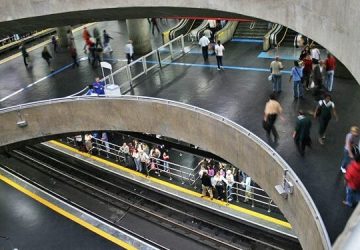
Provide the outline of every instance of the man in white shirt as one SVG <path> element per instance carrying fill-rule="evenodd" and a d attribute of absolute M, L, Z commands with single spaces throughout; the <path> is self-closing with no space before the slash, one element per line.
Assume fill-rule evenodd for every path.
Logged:
<path fill-rule="evenodd" d="M 205 33 L 203 33 L 203 34 L 199 41 L 199 44 L 202 48 L 202 54 L 205 62 L 206 61 L 208 60 L 208 48 L 210 41 L 205 35 Z"/>
<path fill-rule="evenodd" d="M 219 70 L 223 69 L 223 66 L 222 61 L 224 50 L 225 50 L 223 45 L 222 45 L 220 41 L 219 40 L 215 46 L 215 50 L 217 62 L 218 67 L 217 70 Z"/>
<path fill-rule="evenodd" d="M 125 46 L 125 52 L 127 59 L 127 63 L 130 64 L 131 60 L 133 60 L 134 49 L 132 44 L 132 40 L 129 40 L 127 44 Z"/>
<path fill-rule="evenodd" d="M 311 49 L 311 55 L 313 63 L 313 66 L 319 63 L 321 57 L 320 56 L 320 52 L 318 48 L 317 48 L 313 45 Z"/>

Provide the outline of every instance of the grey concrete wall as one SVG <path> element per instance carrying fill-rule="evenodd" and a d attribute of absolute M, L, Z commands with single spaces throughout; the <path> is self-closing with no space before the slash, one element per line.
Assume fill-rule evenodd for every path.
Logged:
<path fill-rule="evenodd" d="M 21 117 L 28 122 L 28 126 L 24 128 L 17 127 L 16 123 L 19 119 L 18 108 L 4 110 L 0 110 L 0 118 L 2 125 L 0 132 L 0 146 L 49 135 L 73 132 L 100 130 L 118 130 L 144 132 L 163 135 L 191 143 L 216 154 L 242 169 L 247 173 L 263 188 L 279 207 L 293 227 L 294 231 L 298 237 L 303 248 L 316 250 L 329 249 L 330 245 L 325 228 L 313 202 L 299 179 L 286 163 L 272 149 L 250 132 L 230 121 L 213 113 L 199 109 L 195 107 L 171 101 L 148 98 L 137 99 L 137 97 L 125 96 L 117 99 L 101 98 L 80 98 L 64 100 L 60 102 L 46 104 L 46 102 L 33 107 L 22 106 Z M 275 185 L 281 184 L 285 167 L 289 170 L 289 178 L 295 186 L 295 191 L 286 201 L 275 190 Z M 87 110 L 92 110 L 91 116 Z"/>
<path fill-rule="evenodd" d="M 96 20 L 117 20 L 121 18 L 136 18 L 156 16 L 220 16 L 235 17 L 240 14 L 259 18 L 287 26 L 317 41 L 335 55 L 346 66 L 360 84 L 360 69 L 357 64 L 360 56 L 360 50 L 356 48 L 360 42 L 360 29 L 356 26 L 360 18 L 360 0 L 345 0 L 341 1 L 335 0 L 269 0 L 185 0 L 181 1 L 175 0 L 107 0 L 103 1 L 91 0 L 82 1 L 58 0 L 3 0 L 0 6 L 0 30 L 4 30 L 8 24 L 8 29 L 14 29 L 20 27 L 29 27 L 33 24 L 39 26 L 49 25 L 53 22 L 53 27 Z M 37 16 L 37 20 L 28 20 Z"/>

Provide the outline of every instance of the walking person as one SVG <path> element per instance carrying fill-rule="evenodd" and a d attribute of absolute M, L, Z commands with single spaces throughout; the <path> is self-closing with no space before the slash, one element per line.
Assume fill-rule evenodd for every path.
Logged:
<path fill-rule="evenodd" d="M 290 83 L 292 79 L 293 81 L 294 99 L 299 99 L 297 98 L 303 99 L 303 87 L 302 82 L 303 72 L 303 68 L 299 66 L 299 65 L 298 61 L 294 61 L 294 66 L 291 70 L 291 73 L 289 81 Z"/>
<path fill-rule="evenodd" d="M 67 40 L 69 48 L 70 47 L 75 47 L 75 40 L 72 32 L 71 29 L 68 29 L 67 32 L 66 37 L 67 35 Z"/>
<path fill-rule="evenodd" d="M 41 56 L 42 54 L 42 57 L 47 63 L 49 67 L 51 67 L 51 63 L 50 60 L 52 57 L 47 48 L 47 46 L 44 46 L 43 50 Z"/>
<path fill-rule="evenodd" d="M 125 52 L 127 60 L 127 64 L 130 64 L 131 62 L 131 60 L 133 60 L 134 49 L 133 47 L 132 40 L 128 40 L 128 42 L 125 46 Z"/>
<path fill-rule="evenodd" d="M 312 62 L 310 54 L 307 54 L 305 58 L 303 60 L 303 84 L 305 85 L 305 89 L 308 91 L 310 88 L 310 82 L 312 71 Z"/>
<path fill-rule="evenodd" d="M 151 18 L 152 29 L 152 33 L 154 36 L 154 30 L 155 26 L 158 32 L 159 34 L 160 32 L 160 28 L 159 30 L 158 24 L 156 18 Z"/>
<path fill-rule="evenodd" d="M 204 32 L 203 34 L 199 41 L 199 45 L 200 45 L 202 49 L 202 54 L 205 62 L 206 61 L 208 60 L 208 47 L 210 43 L 210 41 L 206 36 Z"/>
<path fill-rule="evenodd" d="M 282 108 L 280 104 L 276 99 L 276 97 L 274 93 L 272 93 L 269 97 L 269 101 L 266 103 L 264 113 L 263 126 L 266 131 L 268 139 L 270 140 L 271 138 L 271 133 L 272 133 L 274 137 L 274 141 L 277 142 L 279 138 L 278 132 L 277 131 L 275 127 L 275 122 L 278 116 L 283 120 L 285 119 L 282 116 Z"/>
<path fill-rule="evenodd" d="M 225 49 L 223 45 L 221 44 L 220 40 L 218 40 L 216 45 L 215 46 L 215 51 L 217 62 L 217 66 L 218 66 L 217 70 L 219 70 L 223 69 L 223 65 L 222 60 L 223 60 L 223 56 Z"/>
<path fill-rule="evenodd" d="M 311 119 L 305 115 L 303 111 L 299 110 L 297 119 L 295 129 L 293 133 L 293 138 L 297 147 L 298 150 L 301 156 L 304 156 L 305 152 L 305 148 L 306 146 L 311 147 L 312 141 L 311 143 L 310 131 L 312 124 Z"/>
<path fill-rule="evenodd" d="M 360 131 L 359 127 L 355 126 L 350 127 L 350 132 L 346 135 L 345 142 L 343 159 L 342 160 L 340 169 L 342 173 L 346 173 L 346 171 L 347 167 L 351 160 L 355 158 L 356 153 L 355 150 L 359 150 Z"/>
<path fill-rule="evenodd" d="M 314 118 L 318 117 L 319 123 L 319 138 L 318 140 L 321 145 L 323 145 L 326 138 L 326 137 L 325 133 L 328 125 L 332 117 L 332 113 L 333 114 L 337 122 L 338 119 L 336 111 L 334 102 L 331 101 L 331 96 L 330 94 L 326 94 L 324 100 L 320 100 L 314 112 Z"/>
<path fill-rule="evenodd" d="M 336 58 L 329 53 L 327 55 L 327 59 L 325 60 L 326 70 L 326 79 L 325 86 L 327 90 L 327 91 L 331 92 L 333 88 L 334 74 L 335 69 L 336 65 Z"/>
<path fill-rule="evenodd" d="M 321 58 L 320 50 L 314 45 L 312 45 L 311 48 L 311 55 L 313 63 L 313 65 L 314 65 L 318 64 Z"/>
<path fill-rule="evenodd" d="M 280 60 L 279 56 L 276 56 L 274 61 L 271 62 L 270 66 L 271 78 L 273 85 L 273 92 L 281 93 L 282 89 L 281 74 L 281 70 L 283 69 L 283 65 Z"/>
<path fill-rule="evenodd" d="M 349 207 L 353 207 L 357 204 L 356 203 L 360 201 L 360 154 L 356 155 L 353 161 L 349 164 L 348 169 L 345 175 L 346 187 L 346 200 L 342 202 Z"/>
<path fill-rule="evenodd" d="M 103 37 L 104 49 L 104 53 L 112 53 L 113 51 L 110 45 L 110 39 L 114 39 L 105 31 L 107 30 L 103 30 Z"/>
<path fill-rule="evenodd" d="M 75 67 L 79 67 L 79 64 L 77 58 L 77 51 L 75 47 L 70 46 L 69 49 L 70 55 L 73 60 L 73 64 L 72 68 L 74 69 Z"/>
<path fill-rule="evenodd" d="M 320 63 L 316 63 L 313 69 L 313 79 L 315 87 L 314 92 L 315 99 L 318 101 L 323 92 L 323 87 L 324 87 L 323 83 L 325 76 L 326 72 L 325 66 L 323 61 L 318 62 Z"/>
<path fill-rule="evenodd" d="M 28 61 L 29 55 L 27 51 L 26 47 L 24 43 L 23 42 L 19 48 L 21 51 L 23 58 L 24 63 L 27 68 L 28 65 Z"/>
<path fill-rule="evenodd" d="M 53 49 L 54 53 L 57 53 L 57 49 L 58 45 L 57 40 L 55 35 L 52 35 L 51 40 L 52 46 L 53 44 Z"/>

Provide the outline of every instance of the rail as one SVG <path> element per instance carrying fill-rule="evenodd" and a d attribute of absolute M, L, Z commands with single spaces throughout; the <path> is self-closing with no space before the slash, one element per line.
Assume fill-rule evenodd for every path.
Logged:
<path fill-rule="evenodd" d="M 147 74 L 150 71 L 157 68 L 161 68 L 166 65 L 169 64 L 189 51 L 190 51 L 191 47 L 185 45 L 184 35 L 181 35 L 156 49 L 126 65 L 118 69 L 111 74 L 101 79 L 101 81 L 105 81 L 112 77 L 114 78 L 115 83 L 117 82 L 121 83 L 119 85 L 122 90 L 121 93 L 128 93 L 134 87 L 133 82 L 140 77 Z M 87 86 L 81 90 L 67 97 L 72 97 L 85 94 L 88 88 Z"/>
<path fill-rule="evenodd" d="M 159 177 L 162 175 L 168 177 L 170 181 L 176 178 L 180 180 L 182 185 L 186 182 L 195 188 L 197 188 L 197 182 L 200 178 L 199 174 L 201 166 L 198 164 L 195 169 L 188 167 L 169 161 L 164 160 L 150 156 L 149 158 L 149 162 L 146 167 L 146 174 L 149 175 L 152 171 Z M 271 213 L 271 208 L 278 208 L 264 190 L 258 187 L 251 185 L 247 185 L 243 182 L 235 182 L 226 188 L 230 189 L 227 196 L 226 202 L 231 201 L 231 198 L 235 196 L 236 203 L 240 201 L 239 198 L 244 198 L 244 202 L 251 201 L 253 207 L 258 204 L 260 205 L 256 207 L 262 207 L 267 206 L 267 211 Z M 96 138 L 92 138 L 92 149 L 89 151 L 96 151 L 99 156 L 103 155 L 107 158 L 111 157 L 117 161 L 122 161 L 127 163 L 126 158 L 131 156 L 123 151 L 121 146 Z M 77 147 L 76 139 L 72 137 L 67 137 L 65 141 L 69 144 L 72 144 Z"/>

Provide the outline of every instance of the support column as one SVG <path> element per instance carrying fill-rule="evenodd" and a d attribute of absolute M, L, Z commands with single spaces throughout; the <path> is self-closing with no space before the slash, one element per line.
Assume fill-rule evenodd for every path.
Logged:
<path fill-rule="evenodd" d="M 149 23 L 147 19 L 127 19 L 126 21 L 128 33 L 129 35 L 129 39 L 133 41 L 134 51 L 134 53 L 139 55 L 143 55 L 151 51 L 152 49 L 150 38 L 150 27 Z"/>
<path fill-rule="evenodd" d="M 73 38 L 72 32 L 71 30 L 71 26 L 65 26 L 61 27 L 57 27 L 57 29 L 58 43 L 60 47 L 65 48 L 69 46 L 70 44 L 74 42 L 72 38 Z M 68 35 L 68 31 L 70 30 L 71 35 Z M 73 43 L 72 45 L 74 45 Z"/>

